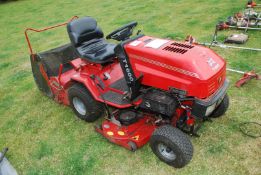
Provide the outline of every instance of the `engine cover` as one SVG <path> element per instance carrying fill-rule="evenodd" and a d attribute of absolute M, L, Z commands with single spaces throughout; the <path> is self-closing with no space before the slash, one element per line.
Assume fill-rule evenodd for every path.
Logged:
<path fill-rule="evenodd" d="M 130 63 L 136 77 L 143 75 L 141 82 L 142 85 L 148 86 L 167 91 L 174 88 L 183 95 L 204 99 L 209 97 L 213 94 L 223 85 L 226 78 L 226 64 L 225 60 L 210 49 L 196 44 L 191 44 L 165 39 L 160 39 L 148 36 L 144 36 L 125 44 L 124 48 L 128 57 L 129 57 Z"/>
<path fill-rule="evenodd" d="M 166 115 L 164 116 L 172 117 L 176 109 L 177 104 L 176 100 L 172 97 L 161 91 L 153 89 L 149 91 L 144 95 L 143 100 L 140 106 L 143 110 L 144 109 L 148 111 L 151 111 L 156 113 Z"/>

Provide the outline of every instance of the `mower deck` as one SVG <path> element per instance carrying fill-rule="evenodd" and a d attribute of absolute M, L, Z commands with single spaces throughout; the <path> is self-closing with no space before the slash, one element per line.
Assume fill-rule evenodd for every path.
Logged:
<path fill-rule="evenodd" d="M 139 148 L 146 144 L 149 140 L 153 132 L 156 128 L 157 127 L 154 123 L 154 119 L 149 116 L 144 116 L 138 120 L 139 121 L 134 123 L 128 126 L 119 126 L 113 122 L 106 120 L 102 123 L 101 127 L 96 127 L 96 131 L 103 135 L 106 138 L 111 142 L 124 147 L 130 150 L 134 151 L 138 148 Z"/>

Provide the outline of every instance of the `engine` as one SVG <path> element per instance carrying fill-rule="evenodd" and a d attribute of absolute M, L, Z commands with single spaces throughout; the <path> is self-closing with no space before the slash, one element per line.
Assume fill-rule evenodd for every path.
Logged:
<path fill-rule="evenodd" d="M 172 117 L 177 107 L 177 103 L 176 99 L 172 97 L 166 93 L 159 90 L 153 89 L 151 90 L 150 90 L 144 95 L 143 100 L 143 101 L 140 106 L 141 109 L 159 114 L 161 114 L 165 116 Z"/>

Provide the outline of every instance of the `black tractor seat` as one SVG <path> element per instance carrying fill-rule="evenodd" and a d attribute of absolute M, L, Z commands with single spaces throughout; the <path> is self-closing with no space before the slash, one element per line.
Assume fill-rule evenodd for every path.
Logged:
<path fill-rule="evenodd" d="M 107 43 L 103 38 L 99 38 L 101 39 L 93 39 L 89 41 L 83 43 L 83 44 L 76 48 L 78 54 L 82 57 L 88 59 L 90 59 L 90 61 L 98 63 L 102 63 L 106 62 L 110 60 L 115 56 L 114 51 L 115 46 L 116 45 Z"/>
<path fill-rule="evenodd" d="M 86 59 L 91 62 L 98 63 L 106 63 L 111 61 L 115 56 L 114 49 L 116 45 L 114 44 L 109 43 L 103 38 L 104 34 L 98 26 L 96 20 L 90 17 L 84 17 L 75 20 L 67 24 L 67 29 L 72 45 L 79 56 L 80 57 Z"/>

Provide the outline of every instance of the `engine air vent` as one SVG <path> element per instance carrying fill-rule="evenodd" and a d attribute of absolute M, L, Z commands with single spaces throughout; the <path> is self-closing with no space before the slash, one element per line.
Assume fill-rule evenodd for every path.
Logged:
<path fill-rule="evenodd" d="M 174 42 L 172 43 L 168 46 L 167 46 L 164 48 L 162 49 L 164 50 L 172 52 L 174 52 L 182 54 L 186 53 L 188 50 L 193 48 L 195 46 L 186 44 L 175 42 Z"/>
<path fill-rule="evenodd" d="M 182 54 L 186 53 L 188 50 L 186 49 L 184 49 L 176 47 L 170 46 L 165 46 L 167 47 L 163 48 L 163 50 L 170 51 L 170 52 L 174 52 Z"/>
<path fill-rule="evenodd" d="M 175 42 L 171 44 L 171 45 L 184 48 L 191 49 L 195 46 L 191 45 L 180 43 Z"/>

